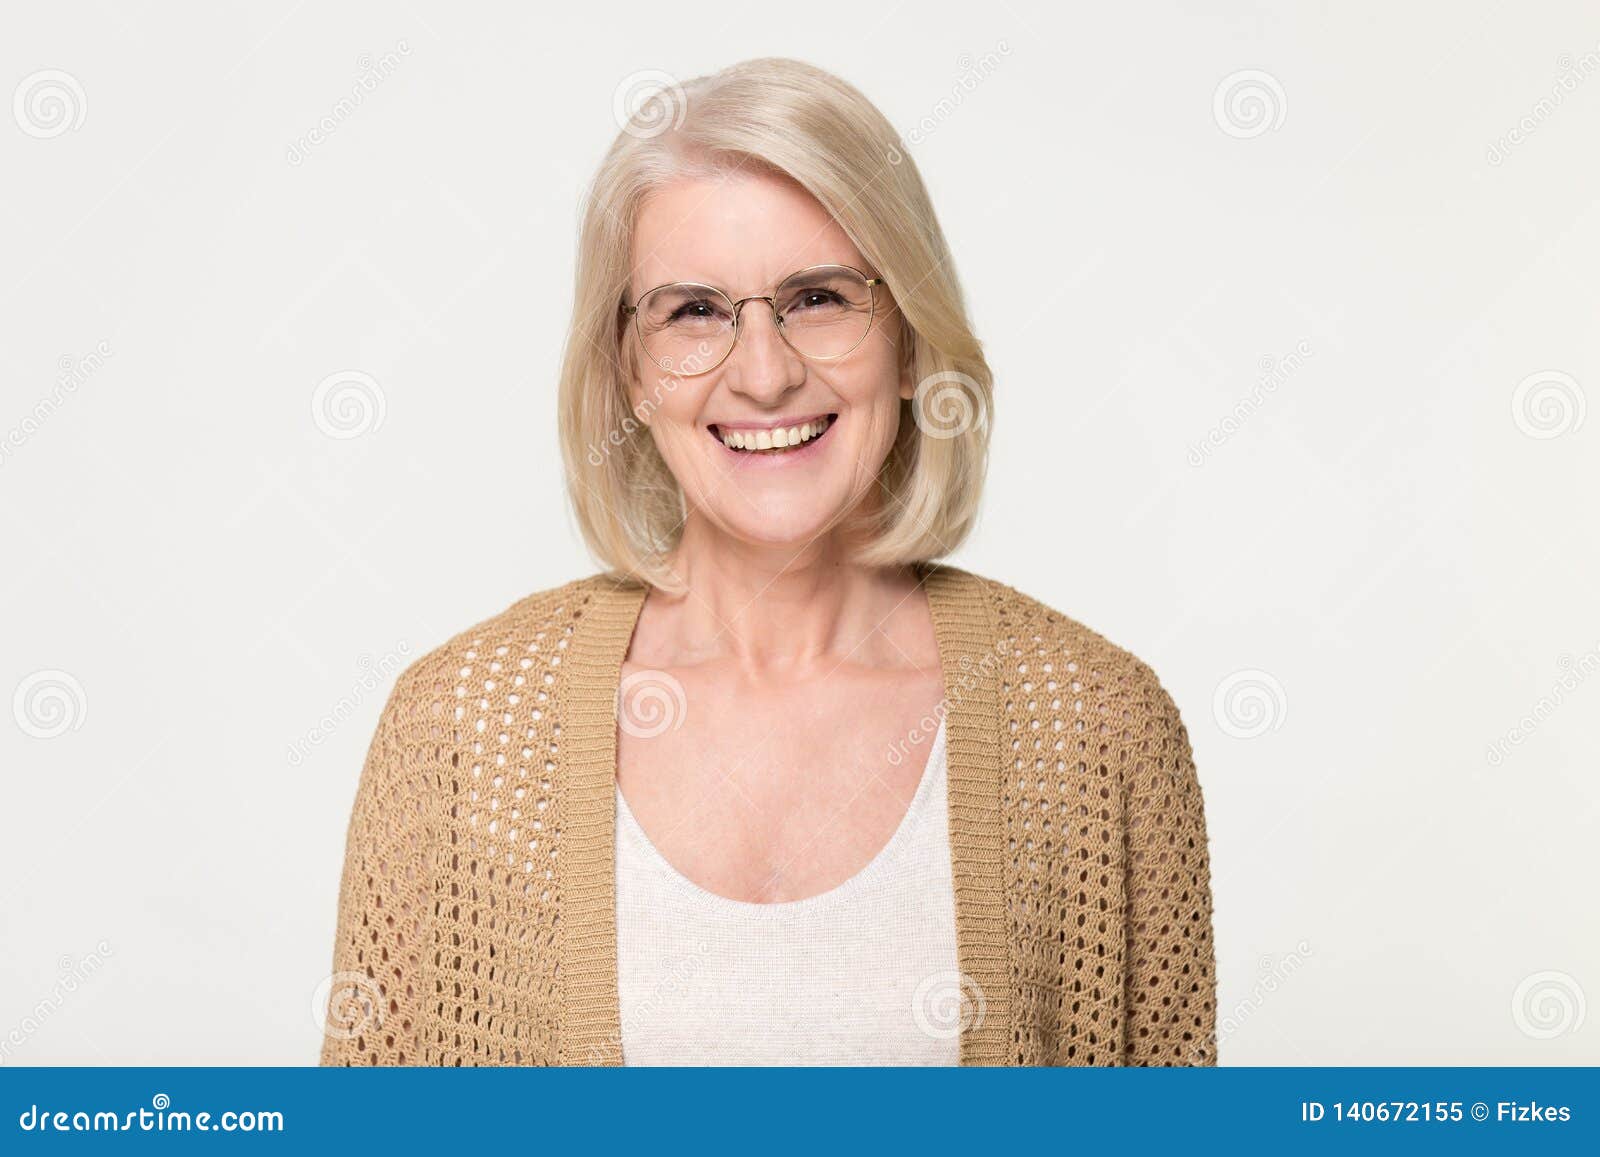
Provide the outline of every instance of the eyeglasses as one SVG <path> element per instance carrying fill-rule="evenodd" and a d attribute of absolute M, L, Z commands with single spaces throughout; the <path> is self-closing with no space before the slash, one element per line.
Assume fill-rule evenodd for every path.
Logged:
<path fill-rule="evenodd" d="M 841 358 L 856 349 L 867 336 L 875 314 L 876 288 L 886 282 L 844 265 L 819 265 L 800 270 L 785 279 L 772 295 L 754 295 L 734 301 L 718 288 L 695 282 L 674 282 L 646 291 L 635 305 L 621 305 L 623 315 L 630 318 L 643 349 L 656 367 L 685 377 L 713 370 L 729 356 L 738 338 L 740 313 L 745 302 L 762 299 L 773 308 L 776 327 L 787 344 L 803 357 L 824 360 Z"/>

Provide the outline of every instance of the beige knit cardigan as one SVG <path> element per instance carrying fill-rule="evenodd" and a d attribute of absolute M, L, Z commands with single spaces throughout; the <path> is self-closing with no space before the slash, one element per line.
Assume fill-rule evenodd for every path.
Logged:
<path fill-rule="evenodd" d="M 348 827 L 322 1063 L 362 1065 L 585 1065 L 621 1063 L 614 893 L 614 782 L 619 674 L 647 588 L 611 575 L 595 574 L 526 597 L 414 661 L 397 679 L 367 754 Z M 947 564 L 918 567 L 932 611 L 945 683 L 950 838 L 964 1013 L 959 1055 L 963 1065 L 1214 1065 L 1215 982 L 1208 855 L 1202 799 L 1187 734 L 1173 701 L 1144 662 L 1075 621 L 1002 583 Z"/>

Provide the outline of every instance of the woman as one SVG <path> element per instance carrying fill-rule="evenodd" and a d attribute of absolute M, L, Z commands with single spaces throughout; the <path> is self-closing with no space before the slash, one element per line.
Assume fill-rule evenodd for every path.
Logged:
<path fill-rule="evenodd" d="M 992 383 L 925 188 L 886 119 L 853 87 L 810 65 L 767 58 L 685 84 L 662 120 L 633 119 L 603 161 L 583 220 L 574 317 L 560 388 L 560 433 L 578 525 L 605 570 L 526 597 L 417 660 L 397 681 L 368 754 L 350 823 L 323 1064 L 1214 1064 L 1214 953 L 1205 824 L 1187 733 L 1172 700 L 1142 661 L 1069 618 L 1000 582 L 935 560 L 963 541 L 975 519 L 986 457 Z"/>

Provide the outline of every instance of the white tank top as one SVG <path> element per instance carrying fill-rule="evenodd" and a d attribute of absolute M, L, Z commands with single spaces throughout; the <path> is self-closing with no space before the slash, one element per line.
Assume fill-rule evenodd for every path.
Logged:
<path fill-rule="evenodd" d="M 911 804 L 893 836 L 866 867 L 839 886 L 816 896 L 789 902 L 759 903 L 724 898 L 698 886 L 671 866 L 648 839 L 617 788 L 617 939 L 622 1058 L 624 1065 L 956 1065 L 966 998 L 959 974 L 948 827 L 945 725 L 942 718 Z"/>

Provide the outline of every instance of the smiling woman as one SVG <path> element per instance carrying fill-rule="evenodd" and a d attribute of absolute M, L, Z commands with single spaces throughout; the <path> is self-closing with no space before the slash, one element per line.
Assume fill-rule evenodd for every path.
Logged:
<path fill-rule="evenodd" d="M 1213 1064 L 1215 991 L 1206 827 L 1188 736 L 1174 703 L 1146 664 L 1081 624 L 1000 581 L 937 560 L 963 543 L 978 513 L 993 406 L 990 370 L 968 322 L 952 259 L 918 172 L 879 110 L 840 78 L 797 61 L 763 58 L 682 85 L 667 116 L 628 123 L 610 149 L 591 189 L 580 231 L 575 307 L 557 402 L 570 501 L 600 571 L 527 596 L 438 646 L 400 675 L 366 758 L 349 827 L 324 1064 Z"/>

